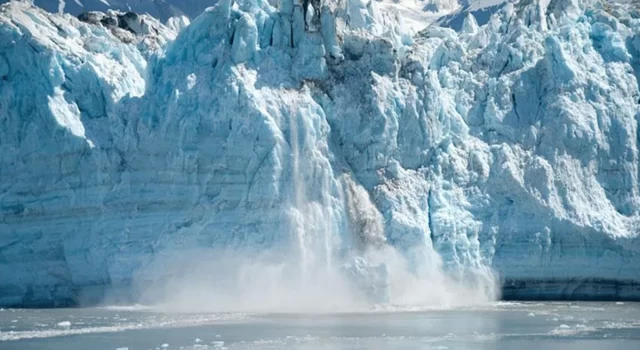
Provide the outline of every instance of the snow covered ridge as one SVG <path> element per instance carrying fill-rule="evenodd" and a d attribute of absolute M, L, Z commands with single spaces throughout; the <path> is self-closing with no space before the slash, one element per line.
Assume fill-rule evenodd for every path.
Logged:
<path fill-rule="evenodd" d="M 165 23 L 169 18 L 185 16 L 193 18 L 200 14 L 205 8 L 215 5 L 218 0 L 0 0 L 0 4 L 12 1 L 18 1 L 30 3 L 52 13 L 67 13 L 77 16 L 83 13 L 93 11 L 106 12 L 110 10 L 125 12 L 134 12 L 142 14 L 147 14 L 156 18 Z"/>
<path fill-rule="evenodd" d="M 468 14 L 473 15 L 476 22 L 481 25 L 486 24 L 494 13 L 498 12 L 504 6 L 513 1 L 507 0 L 469 0 L 462 3 L 460 7 L 449 13 L 438 18 L 436 22 L 438 25 L 451 28 L 458 31 L 460 30 Z"/>
<path fill-rule="evenodd" d="M 482 28 L 469 16 L 459 32 L 432 26 L 413 39 L 400 19 L 378 11 L 374 3 L 362 1 L 331 2 L 307 12 L 290 0 L 277 9 L 262 0 L 224 1 L 199 16 L 175 38 L 162 36 L 160 47 L 148 50 L 139 41 L 123 41 L 106 25 L 84 23 L 68 15 L 54 15 L 20 4 L 3 5 L 0 11 L 0 277 L 0 305 L 62 305 L 96 301 L 111 290 L 127 291 L 196 270 L 193 265 L 217 259 L 209 250 L 277 251 L 270 259 L 289 258 L 302 280 L 334 281 L 333 268 L 364 288 L 356 288 L 367 298 L 395 303 L 446 303 L 451 280 L 489 288 L 493 272 L 507 284 L 507 297 L 547 297 L 640 298 L 640 272 L 638 135 L 640 51 L 640 20 L 632 14 L 617 14 L 596 1 L 522 1 L 506 4 Z M 274 300 L 282 290 L 261 282 L 279 274 L 277 268 L 244 286 Z M 188 259 L 195 250 L 206 252 L 195 262 L 168 264 L 177 259 Z M 200 283 L 223 269 L 201 268 Z"/>
<path fill-rule="evenodd" d="M 185 16 L 192 19 L 198 16 L 208 7 L 214 6 L 219 0 L 82 0 L 0 0 L 0 4 L 12 1 L 19 1 L 30 2 L 39 7 L 53 13 L 69 13 L 75 16 L 91 11 L 107 12 L 109 9 L 123 12 L 135 12 L 152 16 L 164 23 L 170 18 Z M 384 11 L 398 11 L 410 26 L 416 26 L 416 30 L 420 30 L 440 16 L 458 8 L 459 6 L 458 0 L 368 0 L 364 3 L 373 1 Z M 277 6 L 281 0 L 267 0 L 270 4 Z M 481 1 L 496 1 L 494 0 L 476 0 Z M 467 4 L 468 0 L 463 0 L 462 2 Z"/>

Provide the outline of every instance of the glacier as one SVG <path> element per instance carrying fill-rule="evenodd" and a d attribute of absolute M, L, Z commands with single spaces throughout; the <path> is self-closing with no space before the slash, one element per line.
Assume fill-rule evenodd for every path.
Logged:
<path fill-rule="evenodd" d="M 372 303 L 446 303 L 480 294 L 492 299 L 496 283 L 505 299 L 640 299 L 640 269 L 638 136 L 640 57 L 640 15 L 617 4 L 593 0 L 517 0 L 502 3 L 483 26 L 468 12 L 459 30 L 431 25 L 414 36 L 399 14 L 381 11 L 372 0 L 325 1 L 305 12 L 297 1 L 223 0 L 194 19 L 172 18 L 165 24 L 146 15 L 135 16 L 126 28 L 64 14 L 52 14 L 26 3 L 14 2 L 0 6 L 0 305 L 28 307 L 81 305 L 98 302 L 112 295 L 143 295 L 142 289 L 202 301 L 234 274 L 233 292 L 259 304 L 285 294 L 292 305 L 292 292 L 311 295 L 307 303 L 326 303 L 327 294 L 336 293 Z M 230 297 L 220 303 L 243 303 Z M 251 265 L 243 257 L 259 257 Z M 101 15 L 121 18 L 113 11 Z"/>
<path fill-rule="evenodd" d="M 6 3 L 12 1 L 19 1 L 31 3 L 47 11 L 54 13 L 69 13 L 76 16 L 89 11 L 100 11 L 105 12 L 109 10 L 115 10 L 127 12 L 131 11 L 152 16 L 163 22 L 173 17 L 188 16 L 186 17 L 193 18 L 200 14 L 206 7 L 215 5 L 218 0 L 0 0 L 0 3 Z"/>
<path fill-rule="evenodd" d="M 107 12 L 109 10 L 146 14 L 158 19 L 163 23 L 173 17 L 185 16 L 191 19 L 195 18 L 207 8 L 216 4 L 218 0 L 0 0 L 0 4 L 15 1 L 29 2 L 47 11 L 54 13 L 69 13 L 76 16 L 86 12 L 95 11 Z M 377 7 L 384 11 L 391 11 L 399 13 L 406 25 L 415 30 L 420 30 L 443 15 L 457 9 L 460 5 L 458 0 L 375 0 Z M 280 0 L 269 0 L 270 4 L 277 6 Z M 462 4 L 467 5 L 468 0 L 461 0 Z M 485 1 L 497 1 L 495 0 L 481 0 Z"/>

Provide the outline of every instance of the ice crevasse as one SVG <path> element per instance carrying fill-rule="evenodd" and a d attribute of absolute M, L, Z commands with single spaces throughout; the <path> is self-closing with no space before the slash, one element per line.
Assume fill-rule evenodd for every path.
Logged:
<path fill-rule="evenodd" d="M 0 6 L 0 306 L 55 306 L 97 301 L 112 290 L 127 290 L 141 280 L 153 279 L 169 257 L 195 251 L 283 252 L 303 275 L 312 275 L 331 265 L 364 285 L 387 287 L 392 275 L 376 252 L 394 250 L 412 275 L 434 268 L 456 281 L 478 281 L 495 276 L 505 298 L 640 298 L 640 212 L 638 136 L 640 53 L 640 16 L 598 0 L 508 1 L 481 27 L 470 14 L 459 31 L 433 26 L 413 36 L 403 27 L 402 18 L 378 10 L 373 2 L 362 0 L 313 2 L 305 11 L 297 1 L 282 0 L 277 8 L 262 0 L 222 1 L 192 21 L 173 18 L 165 25 L 146 16 L 130 17 L 140 26 L 110 27 L 103 22 L 87 23 L 69 15 L 51 14 L 21 2 Z"/>

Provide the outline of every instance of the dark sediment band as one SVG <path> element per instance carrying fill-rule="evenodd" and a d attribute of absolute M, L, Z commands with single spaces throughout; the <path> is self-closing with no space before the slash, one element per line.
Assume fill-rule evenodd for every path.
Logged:
<path fill-rule="evenodd" d="M 555 301 L 640 301 L 640 280 L 622 280 L 612 279 L 593 278 L 589 279 L 505 279 L 502 284 L 502 300 Z"/>

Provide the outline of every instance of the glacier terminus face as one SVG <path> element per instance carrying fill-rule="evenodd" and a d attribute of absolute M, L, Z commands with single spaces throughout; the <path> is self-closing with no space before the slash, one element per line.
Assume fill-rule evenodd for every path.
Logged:
<path fill-rule="evenodd" d="M 543 299 L 640 299 L 640 191 L 639 144 L 640 13 L 626 4 L 594 0 L 515 0 L 491 2 L 491 15 L 480 25 L 471 11 L 454 13 L 463 19 L 459 28 L 432 25 L 415 34 L 399 12 L 381 10 L 375 1 L 220 0 L 196 18 L 172 17 L 163 23 L 147 15 L 109 10 L 81 15 L 51 14 L 24 1 L 0 5 L 0 306 L 64 306 L 123 300 L 162 303 L 183 308 L 327 310 L 395 306 L 453 305 L 502 298 Z"/>

